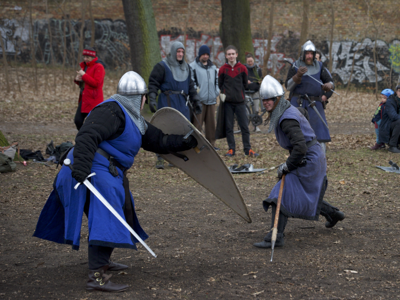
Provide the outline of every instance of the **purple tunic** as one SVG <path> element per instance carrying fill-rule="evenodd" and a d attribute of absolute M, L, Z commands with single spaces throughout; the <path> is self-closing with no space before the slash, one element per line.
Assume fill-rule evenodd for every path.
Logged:
<path fill-rule="evenodd" d="M 281 206 L 281 212 L 290 217 L 312 220 L 318 220 L 320 211 L 320 207 L 326 188 L 327 181 L 326 178 L 326 160 L 324 151 L 318 142 L 308 149 L 305 157 L 307 161 L 305 165 L 294 170 L 286 175 L 285 183 L 283 191 Z M 301 130 L 305 138 L 306 142 L 308 142 L 315 138 L 315 134 L 308 121 L 300 112 L 296 107 L 290 106 L 283 114 L 280 119 L 278 126 L 275 127 L 275 133 L 277 140 L 281 147 L 290 151 L 293 149 L 288 138 L 283 132 L 279 125 L 285 119 L 293 119 L 299 122 Z M 277 203 L 281 181 L 280 179 L 272 190 L 268 198 L 263 203 L 264 208 L 267 212 L 270 203 Z"/>
<path fill-rule="evenodd" d="M 331 138 L 329 133 L 329 129 L 325 126 L 313 108 L 309 107 L 310 102 L 306 99 L 303 98 L 303 102 L 302 107 L 308 110 L 310 124 L 316 135 L 319 142 L 330 142 Z M 321 85 L 317 82 L 308 76 L 303 76 L 301 84 L 297 85 L 293 91 L 293 95 L 302 95 L 306 94 L 309 96 L 315 96 L 317 97 L 322 95 Z M 316 101 L 316 107 L 318 111 L 326 123 L 327 123 L 322 103 L 320 101 Z M 309 75 L 321 82 L 322 63 L 319 63 L 320 67 L 320 71 L 317 74 Z M 300 106 L 297 102 L 298 96 L 293 96 L 291 99 L 291 104 L 296 107 Z"/>

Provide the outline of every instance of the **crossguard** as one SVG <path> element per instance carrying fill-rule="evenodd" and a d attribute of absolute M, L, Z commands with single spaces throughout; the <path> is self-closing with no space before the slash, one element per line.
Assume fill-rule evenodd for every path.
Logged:
<path fill-rule="evenodd" d="M 71 164 L 71 160 L 68 158 L 64 160 L 64 165 L 68 166 L 71 170 L 72 172 L 73 168 Z M 96 173 L 94 172 L 90 174 L 84 179 L 86 180 L 91 177 L 96 175 Z M 74 187 L 75 191 L 78 188 L 81 183 L 79 181 Z"/>

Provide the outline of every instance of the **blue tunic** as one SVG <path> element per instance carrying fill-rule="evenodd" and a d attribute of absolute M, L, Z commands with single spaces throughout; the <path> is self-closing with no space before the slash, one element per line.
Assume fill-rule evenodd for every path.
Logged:
<path fill-rule="evenodd" d="M 320 211 L 320 207 L 326 188 L 326 161 L 324 152 L 320 144 L 316 143 L 307 150 L 306 157 L 306 162 L 305 166 L 299 167 L 286 175 L 281 204 L 281 210 L 286 216 L 311 220 L 318 220 Z M 290 106 L 283 114 L 279 120 L 279 124 L 286 119 L 293 119 L 299 122 L 301 130 L 305 138 L 306 142 L 311 141 L 315 136 L 315 134 L 306 118 L 301 114 L 297 108 Z M 293 147 L 287 137 L 279 126 L 275 126 L 275 133 L 277 140 L 281 147 L 290 151 Z M 281 181 L 280 179 L 272 190 L 268 198 L 263 203 L 264 209 L 268 210 L 269 204 L 277 202 Z"/>
<path fill-rule="evenodd" d="M 180 92 L 183 91 L 187 95 L 189 94 L 190 76 L 184 81 L 180 82 L 175 80 L 171 71 L 167 64 L 164 61 L 160 62 L 164 65 L 165 73 L 164 81 L 160 87 L 161 92 L 158 98 L 158 102 L 157 109 L 165 107 L 171 107 L 176 109 L 180 112 L 190 121 L 190 109 L 186 104 L 187 100 L 185 96 L 180 94 L 169 94 L 170 102 L 170 106 L 168 103 L 168 99 L 167 95 L 162 92 L 169 91 L 167 90 Z"/>
<path fill-rule="evenodd" d="M 74 186 L 78 183 L 71 175 L 71 171 L 68 166 L 63 166 L 54 181 L 54 187 L 40 215 L 34 236 L 59 243 L 71 244 L 75 250 L 79 250 L 82 219 L 87 192 L 90 196 L 90 202 L 88 219 L 89 239 L 89 244 L 102 246 L 137 249 L 134 243 L 138 242 L 107 208 L 82 184 L 75 191 Z M 123 185 L 123 172 L 118 168 L 118 176 L 114 177 L 109 171 L 109 161 L 103 156 L 96 152 L 93 161 L 91 171 L 97 174 L 89 179 L 95 187 L 124 219 L 125 191 Z M 135 156 L 141 147 L 142 136 L 139 130 L 122 106 L 120 106 L 125 115 L 126 124 L 123 133 L 115 139 L 101 142 L 99 147 L 115 158 L 120 164 L 128 169 L 132 166 Z M 148 236 L 141 227 L 134 211 L 133 229 L 144 241 Z M 69 151 L 68 157 L 73 163 L 73 151 Z M 130 199 L 134 208 L 134 201 L 131 193 Z M 106 101 L 115 101 L 111 99 Z"/>
<path fill-rule="evenodd" d="M 306 108 L 308 112 L 309 116 L 309 122 L 316 135 L 319 142 L 330 142 L 331 140 L 329 130 L 323 123 L 313 108 L 308 106 L 310 103 L 308 100 L 303 98 L 303 102 L 302 107 Z M 302 95 L 306 94 L 309 96 L 313 96 L 318 97 L 322 95 L 321 85 L 317 82 L 308 76 L 302 76 L 302 82 L 298 85 L 297 85 L 293 91 L 293 95 Z M 327 124 L 325 114 L 322 103 L 320 101 L 316 101 L 316 105 L 315 106 L 322 117 Z M 311 76 L 319 81 L 321 81 L 322 62 L 319 62 L 320 69 L 319 72 Z M 291 104 L 296 107 L 300 106 L 297 102 L 298 96 L 293 96 L 291 99 Z"/>

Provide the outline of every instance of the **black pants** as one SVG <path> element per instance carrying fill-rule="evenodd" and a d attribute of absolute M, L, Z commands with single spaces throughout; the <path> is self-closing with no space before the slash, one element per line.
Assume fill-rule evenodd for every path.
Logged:
<path fill-rule="evenodd" d="M 88 259 L 89 269 L 92 270 L 96 270 L 104 266 L 109 264 L 109 261 L 114 248 L 110 247 L 101 246 L 93 245 L 89 245 L 88 248 Z M 84 212 L 88 218 L 89 211 L 90 199 L 90 193 L 91 192 L 87 191 L 86 198 L 86 200 L 84 208 Z"/>
<path fill-rule="evenodd" d="M 225 116 L 226 136 L 229 149 L 235 150 L 235 143 L 233 127 L 234 123 L 234 115 L 236 115 L 237 121 L 241 129 L 242 138 L 245 154 L 247 154 L 251 148 L 250 141 L 250 134 L 248 126 L 248 120 L 246 112 L 246 107 L 244 103 L 240 104 L 233 104 L 225 102 L 224 104 Z"/>
<path fill-rule="evenodd" d="M 390 124 L 390 137 L 389 144 L 387 144 L 391 147 L 397 147 L 399 142 L 400 134 L 400 120 L 396 120 Z"/>
<path fill-rule="evenodd" d="M 78 107 L 74 118 L 74 122 L 78 131 L 79 131 L 83 124 L 86 117 L 87 117 L 88 113 L 82 113 L 81 111 L 81 107 L 82 103 L 81 101 L 78 105 Z"/>

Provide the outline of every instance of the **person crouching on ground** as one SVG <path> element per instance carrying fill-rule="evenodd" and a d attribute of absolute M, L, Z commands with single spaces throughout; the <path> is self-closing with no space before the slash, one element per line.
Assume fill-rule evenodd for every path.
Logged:
<path fill-rule="evenodd" d="M 74 81 L 80 87 L 80 91 L 78 105 L 74 120 L 77 129 L 80 130 L 86 117 L 93 108 L 104 100 L 103 97 L 103 86 L 105 74 L 104 64 L 96 55 L 96 51 L 92 48 L 88 47 L 83 50 L 83 62 L 80 63 L 81 70 L 78 71 Z"/>
<path fill-rule="evenodd" d="M 280 146 L 289 151 L 289 156 L 286 161 L 278 167 L 278 183 L 273 188 L 267 199 L 262 202 L 266 212 L 271 205 L 272 217 L 272 228 L 274 224 L 275 214 L 279 212 L 278 233 L 275 246 L 280 247 L 284 245 L 284 231 L 289 217 L 311 220 L 318 220 L 321 213 L 327 220 L 325 227 L 330 228 L 335 226 L 337 222 L 344 219 L 344 213 L 323 200 L 327 184 L 326 170 L 327 166 L 324 150 L 318 142 L 314 132 L 305 116 L 299 110 L 307 111 L 303 108 L 297 108 L 284 98 L 284 92 L 280 83 L 268 74 L 261 83 L 260 96 L 269 115 L 268 119 L 269 125 L 268 132 L 274 130 L 276 138 Z M 255 247 L 264 248 L 271 248 L 272 230 L 265 237 L 263 241 L 254 244 Z M 282 176 L 286 174 L 281 203 L 280 211 L 276 213 L 276 207 Z"/>
<path fill-rule="evenodd" d="M 388 97 L 382 116 L 381 124 L 379 126 L 379 141 L 389 145 L 388 151 L 394 153 L 400 153 L 400 149 L 398 147 L 400 136 L 400 85 L 398 85 L 394 94 Z"/>
<path fill-rule="evenodd" d="M 385 148 L 385 144 L 379 141 L 379 126 L 381 122 L 383 113 L 385 109 L 387 98 L 393 94 L 395 93 L 390 89 L 384 89 L 381 93 L 381 102 L 376 110 L 373 118 L 370 122 L 374 123 L 376 135 L 376 142 L 374 146 L 370 147 L 371 150 L 376 150 Z"/>
<path fill-rule="evenodd" d="M 105 206 L 82 184 L 75 191 L 74 186 L 85 181 L 93 171 L 96 175 L 89 178 L 93 186 L 102 194 L 125 221 L 129 224 L 142 240 L 149 238 L 141 227 L 135 212 L 134 200 L 129 190 L 129 182 L 126 175 L 141 147 L 146 150 L 163 154 L 188 150 L 197 146 L 197 140 L 192 136 L 185 140 L 183 135 L 166 135 L 159 129 L 147 122 L 140 113 L 144 105 L 147 88 L 143 78 L 137 73 L 130 71 L 123 75 L 119 82 L 116 94 L 93 109 L 76 137 L 75 146 L 68 152 L 67 156 L 72 162 L 73 172 L 67 165 L 62 167 L 54 182 L 54 190 L 50 195 L 40 215 L 34 235 L 36 237 L 59 243 L 70 244 L 75 251 L 79 249 L 83 212 L 88 218 L 88 245 L 89 271 L 86 289 L 90 291 L 97 290 L 105 292 L 119 292 L 127 289 L 128 285 L 112 283 L 106 271 L 119 271 L 129 267 L 109 260 L 114 248 L 125 248 L 136 249 L 137 240 L 131 234 Z"/>

